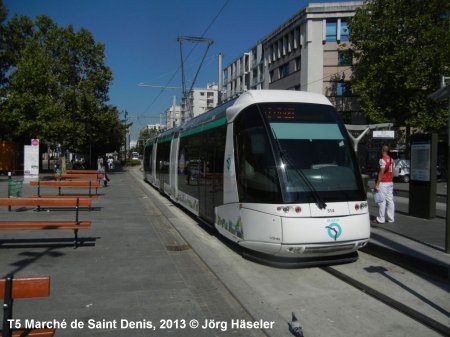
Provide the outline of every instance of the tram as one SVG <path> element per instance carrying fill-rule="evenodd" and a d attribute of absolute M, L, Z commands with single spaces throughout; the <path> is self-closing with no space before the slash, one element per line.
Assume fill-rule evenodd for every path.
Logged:
<path fill-rule="evenodd" d="M 181 126 L 167 130 L 146 142 L 143 161 L 144 169 L 144 179 L 181 206 L 205 222 L 216 228 L 219 233 L 241 247 L 243 254 L 258 260 L 270 260 L 296 264 L 309 264 L 352 261 L 357 259 L 357 250 L 367 244 L 370 234 L 370 224 L 367 197 L 355 155 L 345 128 L 336 111 L 328 99 L 323 95 L 297 91 L 269 90 L 246 91 L 237 98 L 186 122 Z"/>

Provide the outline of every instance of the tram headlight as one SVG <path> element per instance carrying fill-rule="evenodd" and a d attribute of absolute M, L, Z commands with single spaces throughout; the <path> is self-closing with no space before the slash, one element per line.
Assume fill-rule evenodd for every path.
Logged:
<path fill-rule="evenodd" d="M 366 202 L 363 202 L 359 203 L 355 203 L 354 207 L 356 211 L 362 210 L 361 211 L 368 207 L 368 203 Z"/>
<path fill-rule="evenodd" d="M 283 206 L 279 206 L 276 208 L 278 212 L 285 212 L 283 213 L 287 214 L 293 211 L 298 214 L 302 212 L 302 208 L 299 206 L 291 207 L 293 206 L 287 206 L 281 207 Z"/>

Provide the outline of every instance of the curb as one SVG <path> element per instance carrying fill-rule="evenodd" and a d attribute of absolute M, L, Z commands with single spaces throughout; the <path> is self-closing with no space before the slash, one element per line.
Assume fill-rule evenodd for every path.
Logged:
<path fill-rule="evenodd" d="M 428 256 L 419 256 L 405 250 L 399 251 L 374 242 L 370 240 L 368 244 L 360 250 L 365 253 L 372 255 L 395 264 L 419 274 L 424 274 L 435 279 L 446 282 L 450 282 L 450 265 Z"/>

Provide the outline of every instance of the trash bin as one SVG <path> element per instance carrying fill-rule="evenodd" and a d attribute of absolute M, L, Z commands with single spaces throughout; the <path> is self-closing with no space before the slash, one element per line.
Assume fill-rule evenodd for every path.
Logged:
<path fill-rule="evenodd" d="M 9 178 L 8 181 L 8 197 L 11 198 L 16 198 L 21 197 L 21 192 L 23 184 L 23 180 L 15 180 L 11 178 Z"/>

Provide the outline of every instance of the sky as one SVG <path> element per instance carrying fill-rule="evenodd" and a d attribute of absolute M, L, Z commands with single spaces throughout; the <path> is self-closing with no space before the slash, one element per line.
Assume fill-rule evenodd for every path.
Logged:
<path fill-rule="evenodd" d="M 120 119 L 125 119 L 125 110 L 129 122 L 133 123 L 131 130 L 131 139 L 136 141 L 140 129 L 147 125 L 160 123 L 165 110 L 172 105 L 172 97 L 176 96 L 178 103 L 181 97 L 181 68 L 180 45 L 177 40 L 178 36 L 204 37 L 215 41 L 210 47 L 195 84 L 196 88 L 206 87 L 207 83 L 216 83 L 218 75 L 218 54 L 223 53 L 223 68 L 245 52 L 303 8 L 310 2 L 331 2 L 324 0 L 281 0 L 271 1 L 249 0 L 57 0 L 3 0 L 8 12 L 8 17 L 15 15 L 24 15 L 33 19 L 40 15 L 48 15 L 59 25 L 65 27 L 71 24 L 76 31 L 84 27 L 93 34 L 95 41 L 105 45 L 106 64 L 111 68 L 114 78 L 109 91 L 110 104 L 115 105 L 121 113 Z M 206 49 L 207 43 L 182 42 L 185 63 L 186 86 L 190 86 Z M 173 89 L 161 89 L 168 86 L 177 88 Z M 150 86 L 138 86 L 142 83 Z"/>

